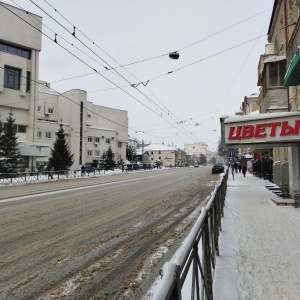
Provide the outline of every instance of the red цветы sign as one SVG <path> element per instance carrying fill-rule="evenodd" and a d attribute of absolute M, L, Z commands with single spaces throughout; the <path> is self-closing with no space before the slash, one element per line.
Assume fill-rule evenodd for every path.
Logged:
<path fill-rule="evenodd" d="M 299 129 L 300 131 L 300 113 L 275 113 L 252 115 L 230 117 L 226 119 L 224 123 L 225 137 L 225 143 L 229 145 L 232 144 L 283 144 L 300 142 Z"/>

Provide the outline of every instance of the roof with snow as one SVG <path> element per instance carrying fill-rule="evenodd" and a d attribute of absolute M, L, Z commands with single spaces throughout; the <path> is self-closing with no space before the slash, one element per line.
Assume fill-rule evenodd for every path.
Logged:
<path fill-rule="evenodd" d="M 144 151 L 172 151 L 177 150 L 177 147 L 165 146 L 167 145 L 161 144 L 151 144 L 153 145 L 149 145 L 145 147 L 144 146 Z"/>
<path fill-rule="evenodd" d="M 264 60 L 264 63 L 269 63 L 285 60 L 286 58 L 286 56 L 272 56 Z"/>

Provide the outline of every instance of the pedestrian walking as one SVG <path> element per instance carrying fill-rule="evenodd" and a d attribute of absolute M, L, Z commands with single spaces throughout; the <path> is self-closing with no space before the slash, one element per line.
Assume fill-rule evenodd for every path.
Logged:
<path fill-rule="evenodd" d="M 48 178 L 51 177 L 49 178 L 53 179 L 53 175 L 55 171 L 55 168 L 52 166 L 49 171 L 49 175 Z"/>
<path fill-rule="evenodd" d="M 237 161 L 236 163 L 235 161 L 234 166 L 235 171 L 237 174 L 238 166 Z"/>
<path fill-rule="evenodd" d="M 84 176 L 85 174 L 85 167 L 86 166 L 82 165 L 81 170 L 81 176 Z"/>
<path fill-rule="evenodd" d="M 242 172 L 244 176 L 244 178 L 247 170 L 247 169 L 245 165 L 242 167 Z"/>
<path fill-rule="evenodd" d="M 242 165 L 240 163 L 238 166 L 239 173 L 241 173 L 242 167 Z"/>
<path fill-rule="evenodd" d="M 122 172 L 124 172 L 124 169 L 125 167 L 124 163 L 122 163 Z"/>

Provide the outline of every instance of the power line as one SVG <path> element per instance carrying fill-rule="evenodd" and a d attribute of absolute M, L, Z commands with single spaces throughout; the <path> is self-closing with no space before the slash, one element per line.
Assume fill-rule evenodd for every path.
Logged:
<path fill-rule="evenodd" d="M 225 28 L 206 37 L 199 40 L 188 45 L 177 50 L 176 52 L 178 52 L 190 47 L 198 43 L 206 40 L 227 30 L 232 28 L 255 17 L 264 13 L 272 9 L 270 8 L 267 9 L 254 15 L 236 23 Z"/>
<path fill-rule="evenodd" d="M 100 47 L 96 44 L 73 24 L 60 13 L 51 5 L 46 1 L 45 2 L 52 8 L 72 26 L 73 26 L 74 30 L 72 35 L 78 39 L 75 34 L 75 29 L 81 33 L 90 41 L 95 45 L 108 56 L 113 60 L 120 65 L 120 63 L 118 62 L 110 55 Z M 138 90 L 143 96 L 151 102 L 154 106 L 159 108 L 162 112 L 169 116 L 173 121 L 178 122 L 171 116 L 173 115 L 170 116 L 168 111 L 167 111 L 161 107 L 145 94 L 137 88 L 139 84 L 132 84 L 123 76 L 122 76 L 125 80 L 126 81 L 131 84 L 131 86 Z M 69 31 L 56 20 L 51 16 L 47 13 L 48 17 L 49 16 L 59 24 L 66 30 L 70 33 L 70 31 Z M 140 80 L 139 79 L 125 68 L 122 66 L 123 69 L 138 80 Z M 94 52 L 81 41 L 80 42 L 82 43 L 90 50 L 94 53 Z M 106 62 L 106 64 L 110 66 L 110 67 L 112 68 L 107 70 L 113 70 L 114 68 L 112 67 Z M 146 86 L 148 82 L 142 82 L 143 85 Z M 34 1 L 30 0 L 33 3 L 43 11 L 40 7 L 35 4 Z M 148 90 L 154 95 L 150 90 L 149 88 Z"/>
<path fill-rule="evenodd" d="M 102 51 L 117 63 L 119 64 L 119 67 L 123 67 L 127 72 L 133 76 L 137 79 L 134 75 L 124 68 L 127 65 L 122 65 L 118 62 L 104 50 L 100 47 L 72 23 L 46 0 L 43 1 L 47 3 L 47 4 L 74 28 L 74 33 L 75 31 L 75 27 L 77 31 L 78 31 Z M 270 8 L 266 10 L 265 10 L 245 19 L 225 28 L 215 33 L 214 33 L 207 37 L 197 41 L 178 50 L 176 51 L 180 51 L 207 39 L 211 38 L 211 37 L 216 35 L 236 26 L 253 18 L 270 10 Z M 156 98 L 160 103 L 162 103 L 151 91 L 147 86 L 147 88 Z M 174 120 L 177 124 L 181 123 L 174 119 Z M 134 85 L 137 89 L 137 87 L 140 83 Z M 157 57 L 159 57 L 164 56 L 168 54 L 164 54 L 160 56 Z M 145 85 L 144 82 L 140 82 L 144 85 Z M 152 101 L 151 99 L 146 96 L 148 99 Z M 147 83 L 150 81 L 146 81 Z"/>
<path fill-rule="evenodd" d="M 67 49 L 63 46 L 56 41 L 58 40 L 54 40 L 54 42 L 66 51 L 77 59 L 85 65 L 91 69 L 95 71 L 95 73 L 100 75 L 100 76 L 104 78 L 117 87 L 132 98 L 134 99 L 147 108 L 159 116 L 159 114 L 150 108 L 135 97 L 129 93 L 127 92 L 111 80 L 106 77 L 98 72 L 98 71 L 85 62 L 80 58 Z M 31 24 L 22 18 L 6 7 L 2 4 L 0 3 L 1 7 L 2 6 L 16 16 L 35 29 L 44 35 L 49 39 L 53 41 L 53 39 L 39 29 L 35 27 Z M 161 117 L 163 116 L 161 115 L 160 115 Z"/>
<path fill-rule="evenodd" d="M 224 96 L 221 100 L 219 104 L 219 107 L 225 99 L 231 89 L 237 78 L 247 61 L 255 46 L 258 40 L 259 39 L 256 39 L 244 61 L 237 73 L 234 79 L 228 89 Z M 260 33 L 260 35 L 263 31 L 268 21 L 267 21 L 263 27 Z"/>
<path fill-rule="evenodd" d="M 104 76 L 100 74 L 97 70 L 93 68 L 86 63 L 80 58 L 74 54 L 57 42 L 57 34 L 55 34 L 55 38 L 54 42 L 55 42 L 61 47 L 87 66 L 94 70 L 95 72 L 109 81 L 119 88 L 124 92 L 146 107 L 150 110 L 158 115 L 157 113 L 130 94 L 125 91 L 116 84 Z M 56 20 L 35 3 L 34 1 L 30 0 L 32 3 L 45 13 L 63 28 L 69 33 L 71 34 L 71 32 L 64 26 L 59 22 Z M 75 32 L 75 28 L 74 26 L 74 31 L 72 34 L 76 39 L 91 51 L 98 57 L 107 64 L 110 65 L 106 62 L 91 49 L 84 43 L 79 39 L 76 37 Z M 47 37 L 52 40 L 50 37 L 37 28 L 33 26 L 25 20 L 23 19 L 19 16 L 15 14 L 15 15 L 34 28 L 39 31 Z M 157 106 L 157 104 L 146 95 L 144 93 L 137 89 L 143 96 L 149 100 L 156 106 Z M 130 83 L 125 77 L 116 71 L 113 71 L 120 75 L 123 79 L 129 83 Z M 172 125 L 170 122 L 163 117 L 163 113 L 159 116 L 161 117 L 165 120 Z M 135 87 L 136 88 L 137 87 L 131 84 L 131 86 Z M 10 11 L 10 10 L 5 7 L 6 9 Z M 159 106 L 159 109 L 161 109 Z"/>
<path fill-rule="evenodd" d="M 169 138 L 167 137 L 162 137 L 150 134 L 144 131 L 139 130 L 132 128 L 129 127 L 112 120 L 89 109 L 85 107 L 84 108 L 85 110 L 110 122 L 130 130 L 135 130 L 133 131 L 143 133 L 152 137 L 161 138 Z M 57 91 L 52 88 L 49 88 L 53 91 L 59 95 L 68 100 L 74 104 L 80 106 L 80 104 L 79 104 L 73 100 L 61 93 Z M 30 81 L 43 86 L 48 87 L 48 86 L 42 83 L 32 79 L 30 79 Z M 0 66 L 0 68 L 4 70 L 5 68 Z M 21 77 L 26 78 L 25 76 L 20 75 Z M 0 4 L 1 6 L 1 2 Z"/>
<path fill-rule="evenodd" d="M 225 28 L 206 37 L 202 39 L 196 41 L 188 45 L 177 50 L 176 52 L 183 50 L 192 46 L 198 43 L 208 39 L 223 32 L 249 20 L 270 10 L 272 8 L 269 8 L 245 19 Z M 65 20 L 74 28 L 84 36 L 94 45 L 97 47 L 107 55 L 114 60 L 110 55 L 92 40 L 86 35 L 78 28 L 65 17 L 55 8 L 51 5 L 48 1 L 44 0 L 47 4 Z M 110 70 L 124 67 L 143 62 L 163 57 L 169 55 L 169 53 L 165 53 L 163 54 L 152 57 L 140 60 L 133 62 L 127 64 L 121 65 L 117 62 L 120 65 L 109 69 L 106 70 Z"/>

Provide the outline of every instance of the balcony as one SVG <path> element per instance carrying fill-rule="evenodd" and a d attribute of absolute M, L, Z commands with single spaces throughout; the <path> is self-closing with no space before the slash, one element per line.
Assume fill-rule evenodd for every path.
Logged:
<path fill-rule="evenodd" d="M 287 50 L 287 64 L 288 68 L 284 78 L 284 86 L 296 86 L 300 85 L 300 47 L 299 49 L 300 41 L 300 22 L 298 21 L 295 28 L 294 32 L 290 39 Z"/>
<path fill-rule="evenodd" d="M 288 111 L 288 102 L 287 89 L 284 87 L 272 87 L 267 90 L 267 91 L 264 98 L 263 99 L 262 109 L 262 113 L 279 112 L 283 112 Z"/>

